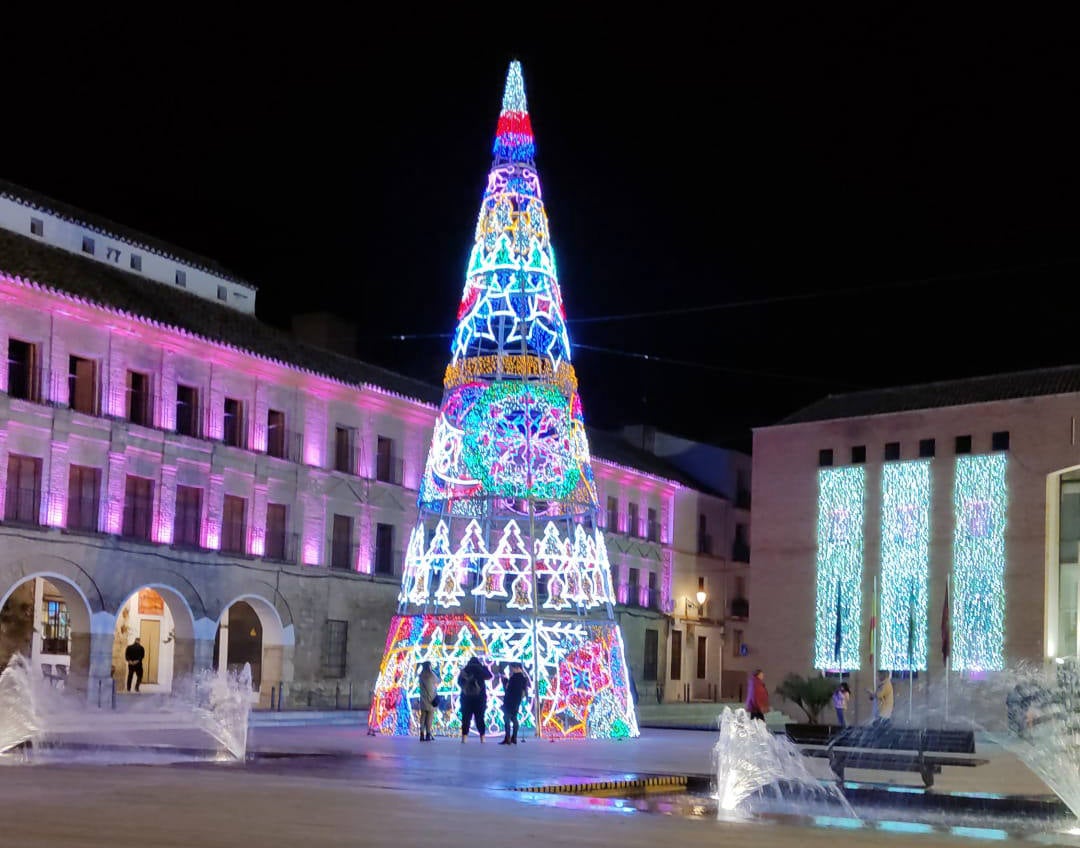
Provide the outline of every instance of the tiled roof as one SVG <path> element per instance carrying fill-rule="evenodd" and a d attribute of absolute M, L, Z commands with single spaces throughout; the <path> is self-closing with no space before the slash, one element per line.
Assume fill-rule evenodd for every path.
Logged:
<path fill-rule="evenodd" d="M 142 248 L 149 252 L 179 261 L 253 290 L 258 288 L 232 273 L 213 260 L 167 243 L 129 227 L 114 222 L 5 180 L 0 179 L 0 196 L 14 200 L 30 207 L 51 213 L 67 221 L 77 224 L 104 235 L 108 235 L 128 244 Z"/>
<path fill-rule="evenodd" d="M 1065 366 L 962 379 L 828 396 L 782 419 L 776 426 L 965 405 L 1013 399 L 1080 392 L 1080 365 Z"/>
<path fill-rule="evenodd" d="M 7 231 L 0 229 L 0 273 L 16 276 L 84 299 L 95 304 L 120 310 L 267 358 L 300 367 L 353 385 L 370 384 L 428 403 L 438 404 L 442 388 L 382 368 L 301 343 L 287 333 L 261 322 L 253 316 L 198 297 L 182 289 L 171 287 Z"/>

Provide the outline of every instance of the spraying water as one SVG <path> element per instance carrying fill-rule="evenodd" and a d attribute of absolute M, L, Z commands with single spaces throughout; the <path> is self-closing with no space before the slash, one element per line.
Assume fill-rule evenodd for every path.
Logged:
<path fill-rule="evenodd" d="M 35 758 L 63 759 L 65 750 L 108 749 L 111 761 L 151 750 L 168 751 L 170 739 L 188 750 L 208 735 L 227 756 L 242 760 L 246 757 L 248 726 L 252 697 L 250 665 L 224 675 L 207 668 L 193 677 L 176 680 L 169 696 L 123 698 L 121 709 L 98 709 L 86 702 L 84 694 L 53 688 L 19 655 L 14 655 L 0 676 L 0 754 L 28 741 L 34 745 Z"/>
<path fill-rule="evenodd" d="M 718 813 L 721 817 L 752 815 L 754 803 L 765 793 L 770 793 L 798 813 L 800 806 L 823 803 L 838 805 L 847 817 L 859 818 L 834 783 L 824 783 L 812 774 L 798 748 L 785 737 L 771 733 L 764 722 L 750 719 L 745 709 L 725 707 L 720 719 L 720 735 L 713 750 L 713 761 L 716 777 Z"/>

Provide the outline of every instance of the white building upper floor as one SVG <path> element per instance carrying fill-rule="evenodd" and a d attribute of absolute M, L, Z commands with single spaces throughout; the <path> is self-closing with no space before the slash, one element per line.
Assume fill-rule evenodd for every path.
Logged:
<path fill-rule="evenodd" d="M 222 304 L 197 300 L 190 289 L 152 284 L 130 270 L 46 243 L 33 235 L 0 229 L 0 348 L 7 360 L 0 372 L 0 514 L 5 522 L 115 535 L 148 542 L 390 577 L 401 567 L 403 543 L 415 518 L 415 497 L 430 442 L 439 388 L 311 347 Z M 724 500 L 696 492 L 675 470 L 613 438 L 595 447 L 594 467 L 602 505 L 598 523 L 607 530 L 613 574 L 621 602 L 671 611 L 673 570 L 696 568 L 703 520 L 722 527 Z"/>

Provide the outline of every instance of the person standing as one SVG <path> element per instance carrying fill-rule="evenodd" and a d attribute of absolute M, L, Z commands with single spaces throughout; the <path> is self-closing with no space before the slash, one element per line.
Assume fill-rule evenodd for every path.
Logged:
<path fill-rule="evenodd" d="M 846 720 L 845 716 L 850 700 L 850 690 L 847 682 L 842 682 L 836 689 L 833 695 L 832 702 L 837 718 L 838 725 L 841 729 L 846 727 Z"/>
<path fill-rule="evenodd" d="M 875 703 L 875 717 L 873 723 L 877 725 L 890 725 L 894 704 L 894 695 L 890 671 L 881 672 L 877 690 L 869 694 Z"/>
<path fill-rule="evenodd" d="M 125 657 L 128 667 L 128 672 L 126 686 L 127 691 L 130 692 L 132 688 L 132 679 L 135 678 L 135 692 L 139 693 L 143 674 L 143 660 L 145 656 L 145 650 L 140 641 L 140 637 L 136 637 L 133 643 L 126 648 L 125 653 Z"/>
<path fill-rule="evenodd" d="M 485 734 L 486 696 L 487 692 L 486 681 L 491 680 L 493 675 L 490 671 L 477 657 L 473 656 L 459 674 L 457 681 L 461 692 L 461 740 L 463 745 L 468 735 L 470 723 L 474 721 L 482 744 Z"/>
<path fill-rule="evenodd" d="M 424 661 L 421 665 L 421 670 L 419 678 L 420 702 L 420 741 L 432 741 L 432 722 L 436 705 L 437 693 L 439 678 L 432 669 L 429 661 Z"/>
<path fill-rule="evenodd" d="M 748 692 L 745 707 L 751 719 L 765 721 L 765 715 L 769 710 L 768 693 L 764 683 L 764 673 L 762 669 L 757 669 L 751 675 L 748 681 Z"/>
<path fill-rule="evenodd" d="M 503 710 L 505 733 L 504 738 L 499 744 L 517 744 L 519 727 L 519 721 L 518 716 L 521 704 L 528 692 L 529 682 L 520 663 L 512 663 L 509 668 L 510 672 L 509 679 L 503 678 L 504 694 L 502 712 Z"/>

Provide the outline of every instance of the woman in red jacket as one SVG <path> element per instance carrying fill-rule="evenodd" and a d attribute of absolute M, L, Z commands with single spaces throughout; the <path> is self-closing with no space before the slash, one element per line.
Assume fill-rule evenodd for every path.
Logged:
<path fill-rule="evenodd" d="M 769 711 L 768 693 L 764 683 L 764 671 L 758 668 L 751 675 L 748 681 L 748 692 L 745 707 L 751 719 L 765 720 L 765 713 Z"/>

